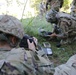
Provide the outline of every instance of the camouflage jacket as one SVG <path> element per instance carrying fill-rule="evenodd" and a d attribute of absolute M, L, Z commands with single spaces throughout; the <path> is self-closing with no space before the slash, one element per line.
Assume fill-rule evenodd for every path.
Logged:
<path fill-rule="evenodd" d="M 66 64 L 61 65 L 55 68 L 55 72 L 54 75 L 76 75 L 76 54 L 74 55 L 68 60 Z"/>
<path fill-rule="evenodd" d="M 49 67 L 45 65 L 50 65 L 50 62 L 49 62 L 44 58 L 38 55 L 35 55 L 37 54 L 31 51 L 28 51 L 23 48 L 13 48 L 12 50 L 0 49 L 0 75 L 47 75 L 49 72 L 46 71 L 50 70 L 49 71 L 51 70 L 48 68 Z M 43 68 L 44 66 L 44 70 Z"/>
<path fill-rule="evenodd" d="M 76 0 L 73 0 L 71 4 L 71 15 L 75 17 L 76 17 Z"/>
<path fill-rule="evenodd" d="M 61 30 L 59 34 L 57 34 L 57 37 L 61 39 L 63 41 L 65 41 L 65 43 L 69 42 L 70 43 L 75 40 L 73 40 L 76 36 L 76 18 L 73 16 L 67 13 L 62 12 L 58 12 L 53 9 L 49 11 L 48 12 L 46 15 L 46 20 L 51 23 L 55 23 L 60 29 Z"/>
<path fill-rule="evenodd" d="M 31 64 L 31 60 L 29 63 L 27 60 L 26 51 L 25 50 L 20 48 L 16 49 L 15 48 L 11 50 L 1 49 L 0 50 L 0 75 L 31 75 L 32 74 L 33 75 L 33 71 L 34 73 L 32 66 L 29 64 Z"/>
<path fill-rule="evenodd" d="M 57 14 L 58 24 L 56 24 L 60 27 L 61 31 L 62 32 L 58 35 L 60 35 L 66 38 L 67 39 L 62 39 L 67 41 L 65 42 L 68 43 L 66 42 L 72 43 L 70 42 L 74 41 L 74 39 L 76 36 L 76 18 L 70 15 L 71 14 L 63 13 L 59 13 Z"/>

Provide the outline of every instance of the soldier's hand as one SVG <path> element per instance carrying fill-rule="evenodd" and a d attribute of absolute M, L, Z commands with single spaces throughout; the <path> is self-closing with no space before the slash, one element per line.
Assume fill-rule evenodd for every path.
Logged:
<path fill-rule="evenodd" d="M 53 33 L 49 36 L 54 37 L 58 36 L 57 35 L 56 33 Z"/>
<path fill-rule="evenodd" d="M 35 51 L 35 46 L 33 42 L 30 43 L 29 39 L 27 39 L 28 44 L 28 48 L 31 50 Z"/>
<path fill-rule="evenodd" d="M 38 44 L 38 41 L 36 37 L 33 37 L 33 39 L 36 45 Z"/>

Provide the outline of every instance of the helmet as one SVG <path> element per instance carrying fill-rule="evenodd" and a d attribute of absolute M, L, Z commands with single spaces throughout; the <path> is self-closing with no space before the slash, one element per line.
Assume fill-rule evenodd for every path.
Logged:
<path fill-rule="evenodd" d="M 55 23 L 57 19 L 56 18 L 57 11 L 56 11 L 53 9 L 51 9 L 51 10 L 47 12 L 46 16 L 46 20 L 51 23 Z"/>
<path fill-rule="evenodd" d="M 24 30 L 20 21 L 16 18 L 12 16 L 6 15 L 0 15 L 0 32 L 1 32 L 15 36 L 20 39 L 22 39 L 22 38 L 24 35 Z"/>

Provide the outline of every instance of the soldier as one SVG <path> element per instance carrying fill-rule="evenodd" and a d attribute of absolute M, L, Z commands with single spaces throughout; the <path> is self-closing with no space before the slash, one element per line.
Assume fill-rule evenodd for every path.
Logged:
<path fill-rule="evenodd" d="M 46 20 L 51 23 L 55 23 L 60 29 L 61 30 L 59 34 L 54 33 L 50 36 L 52 37 L 56 37 L 61 39 L 61 44 L 70 43 L 71 43 L 75 40 L 76 34 L 76 18 L 72 16 L 69 14 L 61 12 L 58 12 L 53 9 L 49 11 L 46 15 Z"/>
<path fill-rule="evenodd" d="M 55 72 L 54 75 L 76 75 L 76 54 L 71 57 L 70 58 L 66 63 L 55 68 Z"/>
<path fill-rule="evenodd" d="M 49 4 L 50 8 L 57 10 L 55 11 L 60 11 L 58 10 L 62 7 L 63 3 L 63 0 L 47 0 L 46 3 L 46 10 L 48 10 L 48 6 Z"/>
<path fill-rule="evenodd" d="M 75 12 L 76 6 L 74 6 L 76 5 L 72 6 L 72 10 L 71 14 L 73 15 L 70 15 L 65 13 L 57 12 L 55 14 L 53 10 L 53 13 L 51 9 L 50 11 L 46 17 L 47 21 L 52 23 L 52 22 L 57 24 L 61 29 L 62 30 L 61 35 L 59 35 L 60 37 L 62 34 L 62 38 L 65 34 L 65 38 L 64 36 L 65 39 L 63 40 L 67 39 L 67 42 L 74 42 L 74 39 L 76 39 L 76 16 Z M 76 54 L 71 57 L 70 58 L 66 63 L 59 66 L 55 68 L 55 72 L 54 75 L 76 75 Z M 57 34 L 53 33 L 55 34 L 51 35 L 52 36 L 58 36 Z M 71 4 L 75 4 L 76 2 L 75 3 L 76 0 L 73 0 L 73 3 Z M 54 17 L 56 18 L 53 18 Z"/>
<path fill-rule="evenodd" d="M 27 58 L 26 60 L 26 53 L 24 49 L 18 48 L 18 44 L 19 44 L 21 38 L 23 37 L 24 33 L 24 32 L 21 22 L 17 19 L 11 16 L 5 15 L 0 15 L 0 75 L 31 75 L 31 72 L 33 75 L 33 69 L 30 65 L 29 67 L 27 60 L 26 62 Z"/>
<path fill-rule="evenodd" d="M 32 45 L 34 44 L 29 42 L 31 41 L 27 40 L 29 44 L 29 49 L 31 50 L 26 50 L 23 48 L 19 48 L 19 44 L 21 39 L 22 39 L 24 35 L 24 31 L 21 23 L 19 20 L 12 16 L 6 15 L 0 15 L 0 75 L 47 75 L 48 72 L 46 72 L 46 68 L 43 66 L 51 65 L 50 64 L 50 62 L 49 62 L 45 59 L 43 57 L 37 56 L 35 52 L 34 51 L 35 47 L 34 49 L 34 45 L 31 49 L 31 45 Z M 40 61 L 41 60 L 43 61 Z M 44 67 L 44 70 L 43 68 Z"/>
<path fill-rule="evenodd" d="M 71 15 L 75 17 L 76 17 L 76 0 L 73 0 L 71 4 Z"/>
<path fill-rule="evenodd" d="M 41 2 L 39 6 L 40 14 L 40 16 L 44 16 L 43 15 L 46 11 L 45 3 L 43 2 Z"/>
<path fill-rule="evenodd" d="M 66 63 L 59 66 L 55 68 L 55 72 L 54 75 L 76 75 L 76 54 L 72 56 L 71 56 L 67 62 Z M 73 25 L 71 30 L 69 30 L 69 32 L 72 31 L 71 34 L 74 34 L 75 34 L 76 28 L 75 30 L 76 26 L 74 25 L 76 25 L 75 21 L 76 23 L 76 0 L 73 0 L 71 9 L 72 11 L 71 12 L 72 18 L 71 16 L 72 20 L 71 18 L 72 22 L 71 25 Z M 73 33 L 73 32 L 74 32 L 74 33 Z"/>

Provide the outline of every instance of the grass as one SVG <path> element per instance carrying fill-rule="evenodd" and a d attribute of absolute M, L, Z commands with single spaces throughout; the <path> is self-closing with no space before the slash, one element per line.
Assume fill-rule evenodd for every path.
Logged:
<path fill-rule="evenodd" d="M 45 17 L 41 18 L 38 16 L 36 17 L 24 19 L 22 21 L 25 31 L 25 33 L 29 34 L 31 36 L 35 36 L 38 40 L 38 41 L 41 45 L 42 43 L 47 41 L 50 42 L 53 53 L 53 54 L 50 58 L 51 62 L 52 60 L 56 66 L 60 64 L 65 63 L 69 58 L 70 57 L 76 53 L 76 50 L 75 43 L 74 43 L 70 45 L 64 45 L 59 48 L 56 47 L 56 44 L 58 43 L 51 41 L 49 41 L 44 38 L 39 36 L 38 33 L 39 28 L 43 28 L 47 31 L 52 31 L 53 27 L 53 25 L 50 25 L 52 24 L 46 22 Z"/>

